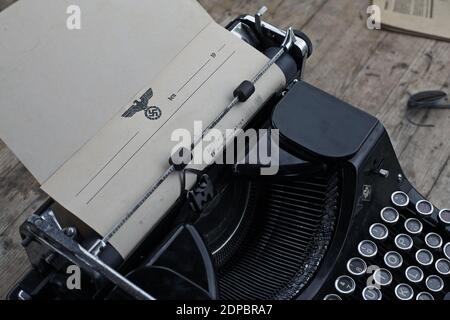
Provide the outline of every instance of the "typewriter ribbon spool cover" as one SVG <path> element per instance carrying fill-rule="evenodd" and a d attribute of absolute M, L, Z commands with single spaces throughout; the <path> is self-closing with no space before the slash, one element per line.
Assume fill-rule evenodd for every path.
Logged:
<path fill-rule="evenodd" d="M 205 127 L 233 100 L 232 93 L 237 84 L 252 77 L 268 60 L 264 55 L 214 22 L 196 1 L 157 0 L 147 1 L 130 1 L 110 0 L 84 1 L 46 0 L 42 1 L 19 1 L 0 15 L 2 52 L 0 66 L 3 72 L 0 82 L 0 133 L 2 138 L 42 185 L 42 189 L 59 203 L 103 236 L 137 203 L 150 186 L 167 168 L 171 151 L 177 142 L 171 140 L 172 131 L 183 128 L 193 133 L 194 121 L 202 121 Z M 178 175 L 171 175 L 112 238 L 110 242 L 125 258 L 161 218 L 178 198 L 181 186 Z M 216 127 L 222 130 L 243 127 L 271 95 L 285 85 L 284 75 L 277 66 L 273 66 L 256 85 L 256 92 L 248 101 L 231 110 Z M 80 30 L 69 30 L 65 27 L 66 7 L 76 3 L 81 9 L 82 26 Z M 195 182 L 190 179 L 187 188 Z"/>

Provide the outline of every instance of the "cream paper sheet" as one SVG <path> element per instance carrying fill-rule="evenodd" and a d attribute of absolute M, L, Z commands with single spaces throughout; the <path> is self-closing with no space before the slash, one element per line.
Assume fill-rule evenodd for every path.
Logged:
<path fill-rule="evenodd" d="M 212 21 L 210 17 L 195 1 L 189 0 L 39 0 L 21 0 L 0 14 L 0 136 L 40 182 L 44 191 L 103 236 L 138 202 L 148 189 L 168 166 L 168 159 L 176 142 L 170 139 L 175 129 L 184 128 L 192 132 L 194 121 L 202 120 L 205 127 L 231 102 L 233 89 L 245 79 L 251 79 L 269 59 Z M 175 174 L 167 179 L 110 241 L 122 256 L 126 257 L 171 207 L 181 191 L 179 177 Z M 268 98 L 286 82 L 279 68 L 274 65 L 257 84 L 255 94 L 245 103 L 236 107 L 216 126 L 222 130 L 243 127 Z M 66 7 L 73 4 L 79 5 L 81 12 L 81 30 L 69 31 L 66 27 Z M 143 95 L 150 101 L 134 104 L 144 110 L 131 108 L 135 100 L 142 102 Z M 194 179 L 190 177 L 187 187 L 191 186 Z"/>
<path fill-rule="evenodd" d="M 169 64 L 200 31 L 212 22 L 211 18 L 194 0 L 20 0 L 0 13 L 0 136 L 37 179 L 42 184 L 95 134 L 148 83 Z M 81 30 L 70 30 L 66 27 L 67 9 L 71 5 L 80 6 Z"/>
<path fill-rule="evenodd" d="M 56 172 L 41 188 L 101 234 L 105 235 L 141 198 L 149 188 L 169 166 L 168 161 L 172 151 L 178 141 L 171 141 L 172 132 L 176 129 L 183 128 L 193 133 L 194 121 L 203 121 L 205 127 L 231 102 L 233 90 L 242 80 L 252 78 L 268 59 L 262 54 L 215 23 L 211 23 L 207 28 L 203 29 L 177 57 L 152 81 L 136 96 L 137 100 L 151 88 L 153 95 L 148 102 L 148 106 L 157 106 L 161 111 L 160 117 L 154 120 L 148 119 L 142 110 L 127 118 L 122 115 L 130 109 L 131 101 L 91 140 Z M 122 256 L 127 256 L 148 231 L 158 222 L 181 193 L 179 175 L 173 174 L 156 191 L 110 241 Z M 255 94 L 245 103 L 237 106 L 219 123 L 218 128 L 223 129 L 242 128 L 268 98 L 285 83 L 284 75 L 275 65 L 257 84 Z M 188 187 L 192 184 L 192 180 L 188 180 Z M 198 164 L 197 169 L 203 166 Z"/>

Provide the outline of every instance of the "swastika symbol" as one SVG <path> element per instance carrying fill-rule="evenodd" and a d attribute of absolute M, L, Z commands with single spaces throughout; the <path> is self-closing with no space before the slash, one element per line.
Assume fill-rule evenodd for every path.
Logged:
<path fill-rule="evenodd" d="M 156 120 L 160 118 L 162 114 L 162 112 L 160 108 L 156 106 L 152 106 L 145 110 L 145 115 L 148 119 L 152 120 Z"/>

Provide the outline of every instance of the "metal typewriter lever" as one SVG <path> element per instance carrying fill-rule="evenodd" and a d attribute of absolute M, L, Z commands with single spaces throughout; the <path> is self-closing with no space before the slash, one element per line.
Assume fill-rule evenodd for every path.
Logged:
<path fill-rule="evenodd" d="M 40 216 L 33 215 L 27 219 L 27 228 L 31 234 L 33 234 L 36 240 L 44 244 L 66 258 L 71 262 L 92 273 L 92 270 L 104 276 L 113 283 L 137 299 L 144 300 L 155 300 L 152 296 L 128 280 L 119 273 L 106 264 L 99 258 L 89 252 L 64 232 L 52 211 L 48 210 Z"/>

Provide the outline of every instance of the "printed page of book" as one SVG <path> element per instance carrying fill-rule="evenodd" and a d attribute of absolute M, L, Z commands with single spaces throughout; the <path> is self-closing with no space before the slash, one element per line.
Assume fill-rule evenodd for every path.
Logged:
<path fill-rule="evenodd" d="M 450 0 L 374 0 L 373 3 L 381 8 L 381 23 L 384 28 L 406 33 L 450 41 Z"/>
<path fill-rule="evenodd" d="M 123 106 L 121 110 L 104 128 L 54 174 L 41 188 L 52 197 L 103 236 L 119 222 L 132 207 L 136 205 L 169 166 L 169 159 L 178 142 L 177 133 L 181 128 L 199 137 L 194 131 L 194 121 L 202 121 L 204 129 L 226 108 L 233 98 L 233 90 L 243 81 L 254 77 L 269 59 L 264 55 L 217 24 L 211 23 L 199 33 L 169 65 L 153 80 L 148 82 L 136 96 Z M 179 197 L 181 190 L 180 176 L 176 173 L 169 176 L 121 229 L 112 238 L 110 242 L 125 258 L 163 216 Z M 233 108 L 216 127 L 222 130 L 244 127 L 268 98 L 286 84 L 281 70 L 275 65 L 257 82 L 255 94 L 246 102 Z M 201 170 L 207 164 L 200 162 L 192 166 Z M 190 175 L 186 187 L 192 186 L 194 178 Z"/>
<path fill-rule="evenodd" d="M 148 83 L 152 81 L 194 38 L 213 21 L 197 1 L 163 0 L 38 0 L 20 0 L 0 13 L 0 137 L 40 182 L 44 182 L 107 123 L 125 105 Z M 79 7 L 80 29 L 69 30 L 67 22 L 75 11 L 67 10 L 75 5 Z"/>

